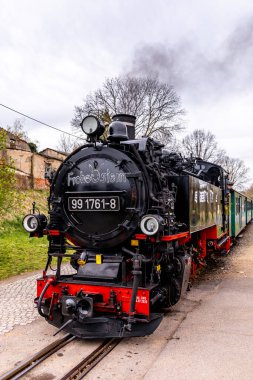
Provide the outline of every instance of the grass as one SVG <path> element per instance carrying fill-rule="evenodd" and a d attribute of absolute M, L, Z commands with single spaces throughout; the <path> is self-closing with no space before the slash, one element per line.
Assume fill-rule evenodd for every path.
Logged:
<path fill-rule="evenodd" d="M 30 238 L 28 233 L 23 229 L 22 222 L 24 216 L 30 213 L 32 208 L 32 202 L 36 200 L 36 208 L 47 216 L 47 203 L 48 191 L 44 190 L 27 190 L 25 191 L 16 191 L 11 207 L 7 210 L 0 210 L 0 280 L 2 280 L 12 276 L 29 272 L 44 268 L 47 260 L 48 242 L 47 237 L 37 238 L 36 237 Z M 56 267 L 56 260 L 54 257 L 52 261 L 52 266 Z M 62 262 L 69 262 L 69 259 L 64 258 Z"/>
<path fill-rule="evenodd" d="M 0 279 L 4 279 L 8 277 L 43 268 L 45 265 L 47 257 L 47 249 L 48 243 L 46 237 L 40 238 L 29 238 L 29 234 L 22 227 L 22 218 L 16 218 L 18 219 L 3 222 L 1 226 L 0 243 Z"/>
<path fill-rule="evenodd" d="M 47 258 L 47 254 L 48 242 L 46 237 L 40 238 L 30 238 L 28 233 L 22 227 L 22 218 L 31 211 L 33 201 L 36 201 L 36 206 L 39 210 L 47 215 L 47 203 L 48 191 L 44 190 L 27 190 L 25 191 L 16 191 L 11 208 L 1 213 L 0 224 L 0 280 L 5 279 L 11 276 L 44 268 Z"/>

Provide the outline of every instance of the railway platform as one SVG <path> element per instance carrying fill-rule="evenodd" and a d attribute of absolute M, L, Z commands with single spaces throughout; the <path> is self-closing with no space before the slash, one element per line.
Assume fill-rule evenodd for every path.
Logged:
<path fill-rule="evenodd" d="M 191 379 L 208 380 L 214 379 L 253 380 L 253 374 L 253 264 L 253 249 L 251 248 L 247 253 L 252 267 L 237 271 L 242 275 L 234 278 L 225 278 L 206 298 L 202 299 L 201 304 L 189 314 L 160 354 L 144 377 L 145 380 L 150 380 L 155 378 L 185 380 Z"/>

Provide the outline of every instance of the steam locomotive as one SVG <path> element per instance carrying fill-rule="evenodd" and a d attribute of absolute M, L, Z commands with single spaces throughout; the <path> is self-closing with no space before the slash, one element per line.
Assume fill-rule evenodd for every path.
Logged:
<path fill-rule="evenodd" d="M 87 136 L 87 143 L 76 150 L 64 161 L 51 180 L 49 203 L 49 220 L 42 214 L 34 212 L 23 219 L 24 228 L 34 237 L 48 236 L 49 245 L 47 263 L 42 277 L 37 280 L 37 296 L 35 300 L 40 315 L 60 330 L 64 330 L 80 338 L 144 336 L 153 332 L 161 322 L 165 309 L 177 303 L 188 287 L 190 276 L 194 276 L 199 268 L 205 266 L 205 258 L 209 252 L 228 252 L 231 244 L 232 231 L 230 210 L 232 206 L 227 176 L 220 166 L 198 159 L 185 159 L 176 154 L 166 151 L 161 143 L 149 138 L 135 138 L 135 116 L 119 114 L 114 116 L 106 140 L 101 139 L 104 129 L 103 123 L 91 115 L 84 118 L 81 124 L 82 129 Z M 61 269 L 63 258 L 69 258 L 74 274 L 63 275 Z M 250 221 L 252 214 L 252 201 L 246 200 L 245 210 Z M 58 265 L 55 274 L 47 274 L 54 257 Z M 238 217 L 238 206 L 236 202 L 234 217 Z"/>

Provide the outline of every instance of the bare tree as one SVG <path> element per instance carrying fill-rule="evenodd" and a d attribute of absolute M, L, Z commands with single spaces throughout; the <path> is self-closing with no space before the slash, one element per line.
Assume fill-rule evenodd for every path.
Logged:
<path fill-rule="evenodd" d="M 16 119 L 13 124 L 12 126 L 7 126 L 6 129 L 9 132 L 13 135 L 14 135 L 16 139 L 20 139 L 26 141 L 28 144 L 32 152 L 37 152 L 39 143 L 38 140 L 32 141 L 31 140 L 28 136 L 26 131 L 24 130 L 24 126 L 23 124 L 25 120 L 20 119 Z"/>
<path fill-rule="evenodd" d="M 216 138 L 211 132 L 202 130 L 200 129 L 196 129 L 190 134 L 185 137 L 182 141 L 182 153 L 187 156 L 199 157 L 206 161 L 210 161 L 217 164 L 221 166 L 228 172 L 230 181 L 234 183 L 233 187 L 236 189 L 241 190 L 244 186 L 248 180 L 247 173 L 248 175 L 249 169 L 245 165 L 243 161 L 237 158 L 232 158 L 228 156 L 224 150 L 219 148 L 217 143 Z"/>
<path fill-rule="evenodd" d="M 253 199 L 253 185 L 252 183 L 249 187 L 244 190 L 244 194 L 248 197 L 252 199 Z"/>
<path fill-rule="evenodd" d="M 219 164 L 228 172 L 230 181 L 233 183 L 233 188 L 237 189 L 238 190 L 242 190 L 245 186 L 245 185 L 249 178 L 248 179 L 249 168 L 246 167 L 244 161 L 237 158 L 232 158 L 226 155 L 224 155 L 220 160 Z"/>
<path fill-rule="evenodd" d="M 167 142 L 165 147 L 167 151 L 169 151 L 173 153 L 182 154 L 183 152 L 182 145 L 181 141 L 174 137 L 173 137 Z"/>
<path fill-rule="evenodd" d="M 203 160 L 210 161 L 215 163 L 219 163 L 220 158 L 225 154 L 224 150 L 218 148 L 218 143 L 217 143 L 215 135 L 208 131 L 201 129 L 196 129 L 190 134 L 185 137 L 182 141 L 182 153 L 186 156 L 190 156 L 202 158 Z"/>
<path fill-rule="evenodd" d="M 58 142 L 57 149 L 62 152 L 65 153 L 69 154 L 80 146 L 83 145 L 83 141 L 79 141 L 78 139 L 71 138 L 70 136 L 63 133 L 62 133 Z"/>
<path fill-rule="evenodd" d="M 22 123 L 23 121 L 20 119 L 16 119 L 13 124 L 12 126 L 7 126 L 6 130 L 16 136 L 16 138 L 21 139 L 27 141 L 29 140 L 27 133 L 24 129 L 24 127 Z"/>
<path fill-rule="evenodd" d="M 180 105 L 180 100 L 173 88 L 166 83 L 162 83 L 153 78 L 139 78 L 127 76 L 106 79 L 101 88 L 92 93 L 87 96 L 82 106 L 75 106 L 75 115 L 72 121 L 72 125 L 78 128 L 81 121 L 84 116 L 89 114 L 93 114 L 101 119 L 106 123 L 109 123 L 113 115 L 119 113 L 124 113 L 131 114 L 136 116 L 136 133 L 140 136 L 152 136 L 156 138 L 162 138 L 165 142 L 177 131 L 183 128 L 181 118 L 184 112 Z"/>

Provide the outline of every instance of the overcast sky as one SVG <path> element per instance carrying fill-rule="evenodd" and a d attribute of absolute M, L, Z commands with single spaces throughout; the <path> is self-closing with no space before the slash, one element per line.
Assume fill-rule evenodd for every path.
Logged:
<path fill-rule="evenodd" d="M 211 131 L 216 135 L 220 147 L 225 149 L 230 156 L 243 159 L 251 169 L 251 178 L 253 183 L 253 139 L 252 135 L 253 115 L 253 2 L 249 0 L 162 0 L 24 0 L 0 0 L 0 103 L 4 104 L 61 129 L 71 132 L 70 122 L 74 114 L 74 105 L 80 105 L 87 94 L 100 86 L 106 77 L 111 77 L 130 72 L 143 75 L 157 74 L 160 79 L 173 85 L 186 111 L 185 122 L 186 134 L 199 127 Z M 47 147 L 56 147 L 60 134 L 27 119 L 21 118 L 29 137 L 40 141 L 40 149 Z M 0 126 L 12 125 L 15 119 L 20 117 L 12 112 L 0 107 Z"/>

